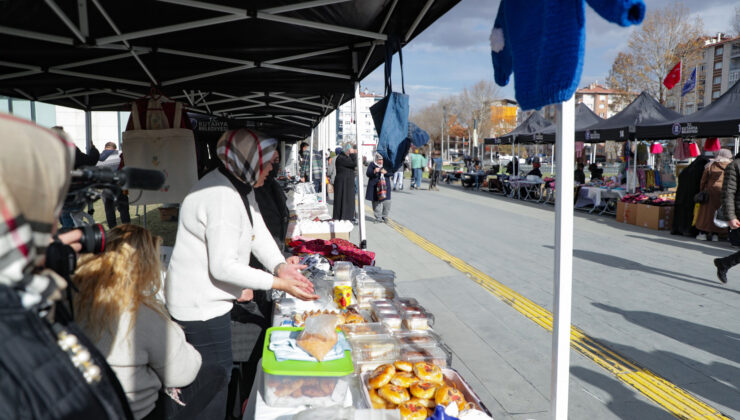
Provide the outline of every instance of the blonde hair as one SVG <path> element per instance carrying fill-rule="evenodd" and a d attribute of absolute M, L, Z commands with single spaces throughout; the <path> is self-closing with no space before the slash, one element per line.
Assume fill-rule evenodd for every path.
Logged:
<path fill-rule="evenodd" d="M 142 303 L 161 315 L 164 319 L 170 319 L 163 304 L 156 297 L 161 287 L 159 247 L 162 238 L 152 236 L 148 230 L 136 225 L 124 224 L 116 227 L 109 232 L 106 238 L 106 249 L 104 253 L 95 255 L 89 254 L 81 257 L 73 281 L 79 290 L 74 301 L 77 320 L 96 341 L 105 330 L 113 336 L 120 317 L 127 311 L 132 315 L 129 331 L 134 327 L 136 313 Z"/>

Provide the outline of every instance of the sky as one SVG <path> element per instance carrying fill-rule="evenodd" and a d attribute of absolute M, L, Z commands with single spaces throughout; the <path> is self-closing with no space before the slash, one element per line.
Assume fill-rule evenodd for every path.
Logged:
<path fill-rule="evenodd" d="M 463 0 L 409 43 L 403 50 L 405 86 L 410 98 L 411 112 L 431 104 L 443 97 L 455 94 L 481 80 L 493 80 L 493 70 L 491 62 L 489 35 L 499 6 L 498 0 Z M 626 50 L 628 38 L 635 27 L 624 28 L 603 19 L 590 8 L 586 6 L 586 46 L 583 71 L 580 86 L 585 86 L 593 82 L 604 83 L 612 63 L 618 52 Z M 702 17 L 707 35 L 730 31 L 735 6 L 740 4 L 737 0 L 686 0 L 682 2 L 694 16 Z M 362 80 L 361 87 L 383 94 L 383 65 Z M 661 9 L 670 4 L 674 4 L 676 0 L 645 0 L 647 10 Z M 393 86 L 395 91 L 400 91 L 400 78 L 398 55 L 394 55 Z M 499 89 L 499 97 L 514 99 L 513 83 Z"/>

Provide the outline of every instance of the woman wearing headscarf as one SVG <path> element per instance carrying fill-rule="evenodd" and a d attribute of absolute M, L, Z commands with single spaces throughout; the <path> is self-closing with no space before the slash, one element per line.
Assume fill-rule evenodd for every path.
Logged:
<path fill-rule="evenodd" d="M 357 159 L 356 150 L 352 148 L 352 144 L 348 142 L 343 145 L 341 154 L 336 157 L 336 171 L 334 185 L 333 219 L 338 220 L 355 220 L 355 171 L 357 167 Z"/>
<path fill-rule="evenodd" d="M 390 186 L 391 180 L 391 176 L 383 166 L 383 157 L 379 153 L 375 153 L 373 162 L 369 164 L 366 173 L 368 181 L 366 192 L 366 200 L 371 200 L 376 223 L 387 223 L 391 205 L 391 190 Z M 385 187 L 379 187 L 380 180 L 385 180 Z"/>
<path fill-rule="evenodd" d="M 718 241 L 720 234 L 726 233 L 726 229 L 717 227 L 714 223 L 714 217 L 716 210 L 721 206 L 721 196 L 725 170 L 732 160 L 732 153 L 726 149 L 721 149 L 717 153 L 715 158 L 710 160 L 705 166 L 700 185 L 700 192 L 707 196 L 707 200 L 700 205 L 695 226 L 701 232 L 695 237 L 699 240 L 707 240 Z"/>
<path fill-rule="evenodd" d="M 0 113 L 0 251 L 0 340 L 0 418 L 133 418 L 120 386 L 105 359 L 69 317 L 60 302 L 67 284 L 64 276 L 69 276 L 70 260 L 80 248 L 79 243 L 69 246 L 72 241 L 62 238 L 76 235 L 73 240 L 80 241 L 80 230 L 52 237 L 58 226 L 58 219 L 70 182 L 70 172 L 73 167 L 75 146 L 65 135 L 40 127 L 29 121 Z M 44 267 L 56 267 L 58 273 Z"/>
<path fill-rule="evenodd" d="M 248 301 L 254 290 L 278 289 L 304 300 L 316 299 L 312 285 L 298 270 L 306 267 L 287 263 L 264 222 L 255 199 L 253 188 L 262 186 L 272 167 L 272 160 L 278 141 L 245 129 L 239 129 L 224 133 L 217 143 L 217 154 L 222 166 L 203 176 L 184 199 L 181 208 L 175 245 L 169 266 L 165 285 L 166 305 L 171 315 L 184 329 L 187 341 L 201 353 L 204 364 L 215 364 L 222 367 L 226 373 L 226 379 L 211 403 L 202 414 L 202 418 L 217 419 L 225 418 L 227 387 L 232 365 L 230 314 L 234 301 L 245 296 Z M 267 271 L 259 270 L 249 266 L 250 254 L 254 254 Z"/>

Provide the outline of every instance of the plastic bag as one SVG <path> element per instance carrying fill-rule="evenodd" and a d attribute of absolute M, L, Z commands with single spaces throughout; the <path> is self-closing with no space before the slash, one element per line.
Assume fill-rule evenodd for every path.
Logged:
<path fill-rule="evenodd" d="M 334 420 L 400 420 L 400 411 L 396 409 L 392 410 L 359 409 L 353 408 L 345 408 L 337 406 L 332 407 L 308 409 L 294 415 L 292 420 L 325 420 L 329 419 Z"/>
<path fill-rule="evenodd" d="M 336 329 L 340 319 L 334 315 L 319 315 L 321 316 L 312 317 L 306 320 L 305 327 L 296 340 L 297 345 L 302 349 L 321 362 L 326 355 L 336 344 L 338 340 Z"/>

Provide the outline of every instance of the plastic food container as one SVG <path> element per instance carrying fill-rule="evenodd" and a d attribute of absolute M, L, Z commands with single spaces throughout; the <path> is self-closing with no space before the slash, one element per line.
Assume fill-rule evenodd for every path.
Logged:
<path fill-rule="evenodd" d="M 401 344 L 402 345 L 410 345 L 422 347 L 431 347 L 445 344 L 444 343 L 440 336 L 435 333 L 431 330 L 427 330 L 425 331 L 401 331 L 394 334 Z"/>
<path fill-rule="evenodd" d="M 401 345 L 401 360 L 406 360 L 414 363 L 426 361 L 441 367 L 450 367 L 452 363 L 452 353 L 446 346 L 442 344 L 431 346 Z"/>
<path fill-rule="evenodd" d="M 365 323 L 363 324 L 346 324 L 341 326 L 342 330 L 348 339 L 355 337 L 374 336 L 382 335 L 383 336 L 388 336 L 391 334 L 389 329 L 383 323 Z"/>
<path fill-rule="evenodd" d="M 460 374 L 452 368 L 442 368 L 442 372 L 444 377 L 444 381 L 455 388 L 461 391 L 467 402 L 472 403 L 474 408 L 484 412 L 490 417 L 492 416 L 490 412 L 470 386 L 470 385 L 466 383 Z M 368 407 L 372 407 L 367 383 L 371 372 L 366 370 L 361 373 L 360 377 L 362 384 L 362 392 Z"/>
<path fill-rule="evenodd" d="M 382 313 L 380 314 L 375 314 L 376 320 L 384 324 L 392 331 L 397 331 L 401 329 L 402 323 L 402 319 L 399 314 L 387 313 Z"/>
<path fill-rule="evenodd" d="M 403 318 L 403 328 L 410 330 L 420 330 L 422 331 L 430 329 L 434 322 L 434 318 L 432 314 L 428 313 L 408 313 Z"/>
<path fill-rule="evenodd" d="M 362 362 L 384 360 L 392 359 L 397 360 L 400 356 L 400 345 L 397 339 L 389 335 L 378 335 L 374 336 L 356 336 L 348 339 L 352 350 L 352 359 L 358 362 Z"/>
<path fill-rule="evenodd" d="M 343 281 L 352 282 L 352 273 L 354 269 L 354 265 L 350 262 L 344 261 L 339 261 L 334 264 L 334 269 L 333 267 L 335 279 L 339 281 Z"/>
<path fill-rule="evenodd" d="M 417 306 L 418 302 L 415 298 L 411 297 L 399 297 L 395 299 L 396 304 L 400 307 L 413 306 Z"/>
<path fill-rule="evenodd" d="M 350 375 L 354 372 L 350 350 L 345 352 L 345 357 L 337 360 L 322 362 L 296 361 L 277 361 L 273 352 L 269 350 L 270 339 L 272 331 L 280 330 L 295 331 L 302 329 L 291 327 L 274 327 L 267 330 L 263 349 L 262 366 L 265 375 L 263 383 L 262 395 L 267 405 L 275 407 L 297 407 L 307 405 L 318 407 L 325 407 L 343 403 L 349 388 Z"/>
<path fill-rule="evenodd" d="M 394 358 L 394 359 L 381 360 L 369 361 L 354 361 L 355 368 L 355 372 L 359 375 L 367 372 L 371 372 L 379 366 L 386 364 L 392 364 L 399 359 Z M 372 408 L 372 405 L 368 406 Z"/>

